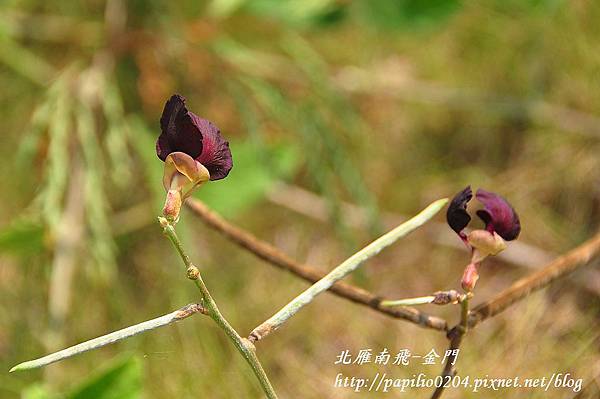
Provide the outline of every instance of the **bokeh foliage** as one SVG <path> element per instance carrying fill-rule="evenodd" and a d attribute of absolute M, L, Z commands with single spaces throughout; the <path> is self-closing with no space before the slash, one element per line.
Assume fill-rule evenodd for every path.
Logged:
<path fill-rule="evenodd" d="M 406 214 L 469 183 L 503 193 L 517 208 L 524 224 L 522 240 L 557 254 L 583 241 L 600 228 L 600 151 L 599 30 L 600 6 L 597 2 L 549 0 L 464 2 L 460 1 L 313 0 L 111 1 L 58 1 L 10 0 L 0 4 L 0 90 L 2 126 L 0 276 L 3 329 L 0 333 L 0 353 L 5 367 L 49 350 L 161 314 L 194 300 L 196 293 L 183 281 L 177 261 L 154 222 L 163 198 L 161 163 L 153 152 L 162 104 L 174 91 L 185 95 L 192 110 L 216 123 L 231 143 L 235 166 L 228 179 L 204 187 L 195 195 L 227 218 L 236 221 L 296 257 L 328 268 L 382 231 L 382 210 Z M 31 374 L 0 378 L 1 397 L 47 398 L 62 393 L 69 397 L 106 397 L 122 388 L 126 397 L 189 397 L 205 391 L 211 397 L 256 397 L 260 391 L 219 332 L 200 320 L 189 320 L 172 329 L 143 337 Z M 461 359 L 466 374 L 536 374 L 567 369 L 586 377 L 598 358 L 598 283 L 576 277 L 483 328 Z M 338 350 L 380 346 L 426 351 L 443 346 L 445 339 L 358 309 L 337 299 L 323 298 L 259 349 L 276 386 L 285 397 L 295 397 L 300 385 L 306 398 L 333 395 L 331 380 L 337 372 L 332 363 Z M 203 227 L 191 214 L 183 214 L 181 229 L 225 313 L 243 333 L 306 285 L 271 269 Z M 355 282 L 393 298 L 457 286 L 465 254 L 436 245 L 423 233 L 372 263 Z M 325 199 L 330 217 L 325 225 L 270 203 L 269 195 L 282 181 L 309 189 Z M 489 295 L 528 271 L 496 261 L 482 276 L 481 296 Z M 366 208 L 369 223 L 357 230 L 342 212 L 344 200 Z M 91 375 L 94 368 L 126 350 L 139 355 L 107 366 L 104 375 Z M 65 288 L 71 295 L 66 311 L 54 310 L 47 304 Z M 62 255 L 75 266 L 72 276 L 64 282 L 55 276 Z M 522 355 L 525 344 L 532 358 Z"/>

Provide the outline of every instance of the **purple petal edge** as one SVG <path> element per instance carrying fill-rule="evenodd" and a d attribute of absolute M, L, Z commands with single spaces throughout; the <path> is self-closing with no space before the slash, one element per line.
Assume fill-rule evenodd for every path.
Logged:
<path fill-rule="evenodd" d="M 516 239 L 520 233 L 521 227 L 519 217 L 514 209 L 507 200 L 497 194 L 479 188 L 476 193 L 476 198 L 484 205 L 484 209 L 477 211 L 477 215 L 486 225 L 486 229 L 491 232 L 495 232 L 505 240 L 510 241 Z"/>
<path fill-rule="evenodd" d="M 186 109 L 185 102 L 185 98 L 175 93 L 166 103 L 160 120 L 161 133 L 157 141 L 156 146 L 157 154 L 160 159 L 164 161 L 169 153 L 176 151 L 184 152 L 194 158 L 198 157 L 202 153 L 203 145 L 203 135 L 201 129 L 194 122 L 193 114 Z"/>
<path fill-rule="evenodd" d="M 232 157 L 228 142 L 221 136 L 220 131 L 213 123 L 194 114 L 190 113 L 195 124 L 199 127 L 203 134 L 203 148 L 202 153 L 195 159 L 207 168 L 210 174 L 210 180 L 219 180 L 225 178 L 229 173 L 233 166 Z"/>
<path fill-rule="evenodd" d="M 472 199 L 473 195 L 470 185 L 469 185 L 455 195 L 452 200 L 447 210 L 446 216 L 449 226 L 464 240 L 467 238 L 463 232 L 464 228 L 468 225 L 471 220 L 471 217 L 466 210 L 468 202 Z"/>

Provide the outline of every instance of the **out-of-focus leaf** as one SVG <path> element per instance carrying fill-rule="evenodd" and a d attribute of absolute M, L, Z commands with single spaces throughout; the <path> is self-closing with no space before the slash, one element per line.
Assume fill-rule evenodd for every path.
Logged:
<path fill-rule="evenodd" d="M 228 16 L 232 14 L 245 4 L 248 0 L 212 0 L 209 6 L 209 13 L 214 16 L 222 18 Z"/>
<path fill-rule="evenodd" d="M 47 84 L 49 80 L 55 73 L 54 68 L 42 58 L 17 43 L 10 35 L 10 29 L 6 24 L 6 20 L 0 20 L 0 62 L 10 68 L 18 74 L 38 84 L 43 85 Z"/>
<path fill-rule="evenodd" d="M 23 137 L 18 149 L 16 159 L 19 166 L 24 168 L 33 158 L 34 154 L 38 147 L 42 133 L 47 127 L 48 121 L 50 117 L 50 105 L 48 101 L 46 101 L 36 108 L 31 119 L 31 126 Z"/>
<path fill-rule="evenodd" d="M 565 3 L 565 0 L 497 0 L 494 5 L 498 9 L 503 11 L 512 13 L 519 12 L 525 12 L 529 14 L 533 14 L 537 12 L 542 12 L 555 11 Z"/>
<path fill-rule="evenodd" d="M 461 6 L 461 0 L 396 0 L 392 1 L 386 0 L 362 0 L 356 4 L 360 7 L 360 14 L 365 16 L 368 21 L 382 28 L 403 28 L 414 27 L 415 25 L 426 26 L 434 25 L 444 21 L 455 12 L 459 10 Z"/>
<path fill-rule="evenodd" d="M 136 140 L 131 140 L 131 144 L 137 155 L 140 159 L 140 163 L 144 168 L 143 173 L 149 189 L 152 195 L 153 202 L 156 209 L 161 209 L 164 202 L 165 194 L 162 183 L 163 171 L 163 164 L 157 156 L 155 148 L 157 136 L 156 132 L 151 132 L 141 118 L 133 116 L 127 119 L 127 123 L 131 130 L 136 133 Z"/>
<path fill-rule="evenodd" d="M 261 16 L 271 17 L 291 25 L 302 26 L 314 25 L 337 21 L 339 19 L 329 17 L 339 14 L 342 6 L 333 0 L 255 0 L 246 2 L 244 9 L 251 13 Z"/>
<path fill-rule="evenodd" d="M 35 109 L 32 115 L 29 128 L 25 132 L 18 149 L 16 158 L 18 165 L 22 168 L 27 166 L 32 160 L 35 154 L 39 149 L 41 138 L 44 133 L 52 134 L 56 133 L 55 130 L 49 131 L 50 122 L 54 124 L 52 129 L 56 129 L 55 113 L 57 110 L 57 104 L 61 96 L 67 95 L 68 87 L 65 83 L 65 79 L 73 68 L 72 66 L 65 69 L 58 78 L 51 83 L 46 91 L 42 101 Z"/>
<path fill-rule="evenodd" d="M 19 220 L 0 232 L 0 251 L 5 252 L 9 252 L 21 255 L 29 255 L 41 252 L 44 248 L 44 226 L 39 222 L 27 220 Z"/>
<path fill-rule="evenodd" d="M 91 233 L 90 252 L 94 260 L 98 266 L 97 270 L 106 278 L 112 275 L 116 267 L 115 250 L 108 219 L 109 209 L 108 200 L 106 195 L 103 173 L 105 169 L 99 142 L 97 138 L 92 109 L 86 103 L 80 103 L 77 108 L 76 117 L 77 134 L 80 140 L 83 151 L 85 182 L 83 187 L 87 222 Z"/>
<path fill-rule="evenodd" d="M 104 145 L 107 151 L 110 162 L 110 174 L 113 181 L 119 188 L 125 188 L 129 183 L 131 179 L 132 161 L 128 150 L 127 143 L 129 140 L 129 126 L 125 123 L 123 107 L 121 95 L 117 86 L 113 81 L 108 80 L 105 84 L 104 95 L 102 98 L 102 104 L 107 123 Z"/>
<path fill-rule="evenodd" d="M 67 82 L 72 76 L 72 71 L 68 69 L 61 75 L 57 84 L 58 95 L 51 111 L 52 115 L 49 122 L 48 131 L 49 142 L 47 159 L 45 168 L 46 174 L 42 189 L 38 198 L 41 202 L 44 221 L 53 231 L 58 223 L 62 208 L 62 200 L 68 183 L 70 160 L 68 148 L 69 148 L 70 135 L 72 127 L 70 118 L 72 110 L 72 99 L 69 92 Z"/>
<path fill-rule="evenodd" d="M 269 53 L 264 52 L 253 49 L 229 37 L 222 37 L 212 43 L 212 48 L 218 55 L 240 71 L 260 76 L 272 76 L 285 68 L 290 68 L 290 64 L 282 58 Z"/>
<path fill-rule="evenodd" d="M 52 394 L 42 385 L 36 383 L 25 388 L 21 393 L 21 399 L 51 399 L 57 396 Z"/>
<path fill-rule="evenodd" d="M 97 375 L 91 377 L 79 387 L 66 396 L 69 399 L 127 399 L 140 398 L 142 391 L 142 366 L 140 361 L 135 357 L 119 358 L 111 364 Z"/>
<path fill-rule="evenodd" d="M 260 201 L 277 180 L 290 176 L 297 168 L 299 164 L 299 157 L 296 148 L 290 145 L 280 145 L 266 149 L 260 147 L 254 142 L 232 142 L 231 146 L 234 162 L 234 166 L 229 175 L 226 179 L 206 184 L 196 191 L 195 196 L 201 199 L 217 212 L 232 216 L 249 208 Z"/>
<path fill-rule="evenodd" d="M 354 200 L 369 209 L 369 217 L 372 232 L 375 236 L 381 231 L 376 203 L 371 193 L 367 189 L 359 172 L 338 137 L 332 134 L 332 126 L 328 125 L 322 113 L 325 106 L 307 103 L 302 113 L 285 98 L 281 90 L 266 82 L 255 79 L 245 79 L 241 81 L 250 88 L 253 97 L 258 103 L 273 119 L 277 120 L 291 132 L 298 132 L 305 148 L 311 148 L 311 156 L 305 159 L 308 171 L 319 192 L 327 197 L 332 206 L 332 220 L 334 225 L 339 226 L 335 219 L 335 210 L 340 204 L 340 198 L 333 188 L 338 178 L 340 178 Z M 340 106 L 335 109 L 338 115 L 352 117 L 353 109 L 347 106 Z M 355 115 L 354 120 L 361 121 Z M 316 67 L 310 71 L 317 71 Z M 319 63 L 318 58 L 314 63 Z"/>

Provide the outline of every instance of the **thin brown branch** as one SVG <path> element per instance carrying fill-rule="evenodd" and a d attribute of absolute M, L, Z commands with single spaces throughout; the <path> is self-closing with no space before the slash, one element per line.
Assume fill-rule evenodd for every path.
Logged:
<path fill-rule="evenodd" d="M 533 292 L 542 288 L 584 266 L 589 264 L 600 256 L 600 232 L 591 239 L 528 276 L 518 281 L 492 299 L 481 304 L 469 311 L 468 300 L 462 303 L 461 320 L 459 324 L 447 332 L 450 350 L 458 350 L 467 331 L 486 319 L 495 316 L 513 304 L 525 298 Z M 312 266 L 300 264 L 270 244 L 260 240 L 249 233 L 229 223 L 206 207 L 203 203 L 193 199 L 186 202 L 188 208 L 208 225 L 258 257 L 273 265 L 290 272 L 310 282 L 318 281 L 324 275 Z M 384 299 L 358 287 L 338 282 L 329 289 L 337 295 L 374 309 L 390 316 L 410 321 L 426 327 L 447 331 L 446 321 L 433 316 L 429 316 L 411 308 L 387 308 L 381 305 Z M 448 358 L 441 375 L 446 378 L 455 375 L 455 355 Z M 431 398 L 438 398 L 442 395 L 443 389 L 436 389 Z"/>
<path fill-rule="evenodd" d="M 267 193 L 267 199 L 273 203 L 317 221 L 325 222 L 330 221 L 329 208 L 325 199 L 314 193 L 299 186 L 278 182 L 274 189 Z M 498 258 L 505 262 L 516 266 L 528 268 L 535 268 L 552 260 L 555 256 L 542 249 L 520 241 L 513 241 L 508 249 L 499 254 Z M 431 240 L 436 244 L 461 250 L 468 251 L 467 247 L 457 240 L 454 232 L 444 223 L 431 222 L 423 228 L 430 233 Z M 342 202 L 341 209 L 345 222 L 352 227 L 363 228 L 368 224 L 368 210 L 352 203 Z M 393 228 L 409 218 L 404 215 L 383 211 L 381 215 L 384 227 Z"/>
<path fill-rule="evenodd" d="M 253 342 L 257 342 L 279 328 L 304 307 L 309 304 L 319 295 L 328 290 L 331 286 L 356 270 L 368 260 L 425 224 L 447 205 L 449 198 L 442 198 L 433 202 L 413 217 L 400 225 L 379 237 L 340 263 L 323 277 L 289 302 L 271 317 L 253 329 L 247 338 Z"/>
<path fill-rule="evenodd" d="M 313 284 L 323 278 L 325 274 L 308 265 L 302 264 L 292 259 L 284 253 L 270 244 L 259 239 L 248 232 L 228 222 L 212 211 L 200 201 L 193 199 L 187 199 L 186 204 L 191 211 L 208 225 L 234 242 L 252 253 L 259 258 L 281 269 L 286 270 Z M 380 304 L 384 299 L 368 291 L 343 282 L 337 282 L 328 290 L 339 296 L 368 307 L 386 315 L 396 318 L 406 320 L 421 326 L 444 331 L 448 328 L 445 320 L 437 317 L 428 315 L 415 309 L 405 307 L 393 308 L 386 308 Z"/>
<path fill-rule="evenodd" d="M 589 264 L 595 259 L 600 256 L 600 233 L 597 233 L 594 237 L 562 256 L 561 256 L 541 269 L 519 280 L 493 298 L 475 307 L 469 317 L 469 326 L 473 327 L 483 321 L 500 313 L 513 304 L 524 299 L 533 292 L 545 287 L 560 278 L 564 277 L 579 268 Z"/>
<path fill-rule="evenodd" d="M 455 350 L 459 349 L 467 330 L 476 326 L 481 322 L 498 314 L 510 306 L 527 297 L 533 292 L 545 287 L 558 279 L 566 276 L 581 267 L 589 264 L 600 255 L 600 232 L 589 240 L 537 271 L 524 278 L 519 280 L 490 300 L 479 305 L 470 312 L 468 308 L 468 299 L 462 302 L 461 322 L 449 331 L 447 336 L 450 341 L 449 350 Z M 445 383 L 447 378 L 451 378 L 456 374 L 455 364 L 456 356 L 449 356 L 441 375 Z M 439 399 L 444 391 L 444 383 L 434 391 L 431 399 Z"/>

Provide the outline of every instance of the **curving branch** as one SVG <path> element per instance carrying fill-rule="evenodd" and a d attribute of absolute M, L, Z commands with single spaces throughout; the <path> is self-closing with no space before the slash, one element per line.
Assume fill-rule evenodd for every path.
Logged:
<path fill-rule="evenodd" d="M 473 308 L 469 316 L 469 326 L 474 327 L 481 322 L 487 319 L 495 316 L 514 304 L 522 300 L 534 292 L 571 273 L 579 268 L 587 265 L 600 256 L 600 233 L 598 233 L 587 241 L 562 256 L 558 258 L 539 270 L 517 281 L 509 287 L 491 299 Z"/>
<path fill-rule="evenodd" d="M 42 367 L 58 361 L 63 360 L 82 353 L 105 346 L 130 337 L 140 333 L 155 329 L 184 319 L 198 313 L 207 314 L 206 309 L 200 304 L 193 303 L 185 306 L 175 311 L 154 319 L 150 320 L 116 331 L 84 342 L 62 350 L 34 360 L 24 362 L 17 365 L 10 369 L 10 372 L 27 370 Z"/>
<path fill-rule="evenodd" d="M 298 186 L 281 182 L 277 182 L 274 188 L 267 193 L 267 199 L 272 203 L 319 222 L 326 222 L 330 221 L 329 208 L 325 199 L 315 193 Z M 535 268 L 552 260 L 555 255 L 538 247 L 519 241 L 513 241 L 506 250 L 497 255 L 500 260 L 515 266 L 527 268 Z M 425 229 L 433 243 L 463 251 L 467 251 L 467 247 L 457 239 L 455 233 L 449 229 L 447 223 L 433 222 L 428 224 Z M 345 221 L 350 227 L 363 228 L 367 226 L 369 216 L 366 208 L 347 202 L 341 202 L 341 211 Z M 383 227 L 392 228 L 407 220 L 407 216 L 391 212 L 381 211 Z"/>
<path fill-rule="evenodd" d="M 269 243 L 261 240 L 250 233 L 230 223 L 211 210 L 201 201 L 190 198 L 186 202 L 186 206 L 207 225 L 256 256 L 274 266 L 287 271 L 311 283 L 315 283 L 325 276 L 325 273 L 320 272 L 317 268 L 300 263 Z M 385 299 L 363 289 L 344 282 L 337 282 L 328 289 L 333 294 L 369 308 L 391 317 L 408 321 L 420 326 L 443 331 L 447 330 L 447 323 L 444 319 L 426 314 L 413 308 L 404 307 L 392 308 L 386 307 L 381 304 Z"/>
<path fill-rule="evenodd" d="M 256 354 L 256 350 L 253 343 L 247 339 L 241 337 L 225 318 L 222 314 L 204 282 L 197 267 L 192 262 L 184 248 L 175 230 L 174 225 L 162 216 L 158 218 L 164 233 L 172 243 L 187 269 L 187 277 L 192 280 L 200 292 L 207 314 L 225 333 L 252 369 L 268 399 L 277 399 L 277 395 Z"/>
<path fill-rule="evenodd" d="M 536 264 L 545 263 L 539 258 L 536 263 L 527 266 L 536 267 L 536 271 L 521 279 L 494 297 L 470 310 L 468 308 L 468 301 L 462 303 L 461 322 L 448 332 L 449 349 L 458 349 L 467 330 L 476 327 L 480 322 L 497 315 L 509 307 L 524 299 L 532 293 L 573 272 L 582 267 L 590 264 L 600 256 L 600 232 L 589 240 L 540 268 Z M 190 199 L 185 203 L 191 211 L 208 225 L 242 247 L 248 250 L 256 256 L 279 268 L 286 270 L 310 282 L 316 282 L 325 276 L 315 268 L 297 262 L 270 244 L 258 239 L 250 233 L 226 221 L 197 200 Z M 405 307 L 393 308 L 394 301 L 389 302 L 365 290 L 338 281 L 328 289 L 335 294 L 390 316 L 406 320 L 430 328 L 448 331 L 446 320 L 427 315 L 412 308 Z M 454 359 L 450 359 L 445 366 L 442 375 L 452 375 L 457 372 L 453 364 Z M 435 390 L 433 398 L 441 397 L 443 390 Z M 524 253 L 529 251 L 523 246 Z"/>
<path fill-rule="evenodd" d="M 594 237 L 537 271 L 519 280 L 493 298 L 479 305 L 470 312 L 468 295 L 461 303 L 462 307 L 460 323 L 449 331 L 447 335 L 450 342 L 449 350 L 459 349 L 467 330 L 476 327 L 480 322 L 497 315 L 512 305 L 524 299 L 534 292 L 547 286 L 556 280 L 566 276 L 579 268 L 589 264 L 600 255 L 600 233 L 597 233 Z M 455 362 L 456 356 L 449 357 L 441 374 L 442 378 L 450 378 L 456 374 Z M 439 399 L 444 391 L 444 384 L 435 390 L 431 398 Z"/>
<path fill-rule="evenodd" d="M 399 239 L 407 235 L 427 222 L 441 210 L 449 200 L 445 198 L 436 201 L 432 203 L 418 214 L 389 232 L 380 237 L 347 259 L 331 271 L 324 277 L 311 286 L 291 301 L 270 318 L 254 329 L 250 334 L 248 339 L 254 342 L 262 339 L 277 329 L 294 315 L 301 309 L 315 299 L 315 297 L 327 290 L 336 282 L 354 271 L 366 261 L 394 243 Z"/>

